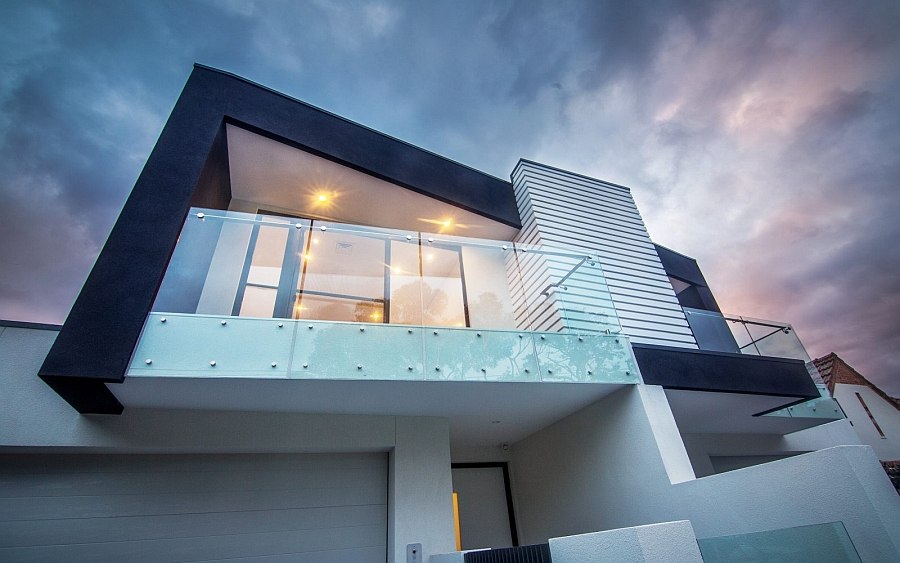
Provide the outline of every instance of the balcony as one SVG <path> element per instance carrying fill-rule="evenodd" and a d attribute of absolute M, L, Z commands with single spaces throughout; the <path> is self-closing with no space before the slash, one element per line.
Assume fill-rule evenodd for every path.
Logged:
<path fill-rule="evenodd" d="M 762 320 L 685 307 L 686 316 L 700 350 L 678 349 L 647 345 L 635 345 L 635 351 L 644 382 L 664 386 L 680 430 L 689 433 L 766 433 L 783 434 L 841 419 L 843 414 L 836 402 L 830 397 L 793 327 L 786 323 Z"/>
<path fill-rule="evenodd" d="M 211 408 L 269 408 L 379 413 L 377 395 L 396 413 L 397 396 L 407 394 L 419 404 L 410 412 L 437 414 L 456 404 L 497 398 L 514 411 L 524 402 L 544 404 L 538 411 L 567 413 L 625 385 L 641 381 L 627 336 L 622 335 L 600 264 L 591 255 L 509 242 L 350 225 L 325 221 L 204 209 L 191 209 L 131 361 L 125 384 L 115 391 L 125 405 L 190 407 L 199 401 Z M 246 387 L 245 380 L 303 383 L 305 391 L 315 390 L 316 402 L 293 387 Z M 162 394 L 145 393 L 150 383 L 170 390 Z M 206 381 L 205 387 L 188 389 L 187 381 Z M 359 392 L 362 381 L 370 383 L 368 398 Z M 350 395 L 366 400 L 351 407 Z M 330 393 L 338 405 L 323 405 Z M 211 392 L 226 387 L 240 390 Z"/>

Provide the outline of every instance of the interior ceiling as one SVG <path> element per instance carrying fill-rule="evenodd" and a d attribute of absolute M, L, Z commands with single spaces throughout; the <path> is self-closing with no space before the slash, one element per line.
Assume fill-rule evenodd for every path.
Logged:
<path fill-rule="evenodd" d="M 780 396 L 708 392 L 703 391 L 666 389 L 666 393 L 679 430 L 683 433 L 738 433 L 785 434 L 833 421 L 820 418 L 805 418 L 753 416 L 758 413 L 781 407 L 796 401 L 796 398 Z"/>
<path fill-rule="evenodd" d="M 576 411 L 624 387 L 619 384 L 447 381 L 304 380 L 189 377 L 141 377 L 126 377 L 125 383 L 107 385 L 126 408 L 161 408 L 246 411 L 292 412 L 360 415 L 416 416 L 446 417 L 450 422 L 451 447 L 495 446 L 514 443 Z"/>
<path fill-rule="evenodd" d="M 515 228 L 363 173 L 230 124 L 226 126 L 233 201 L 232 208 L 242 211 L 249 207 L 341 222 L 423 232 L 431 232 L 500 240 L 512 240 L 517 232 Z"/>

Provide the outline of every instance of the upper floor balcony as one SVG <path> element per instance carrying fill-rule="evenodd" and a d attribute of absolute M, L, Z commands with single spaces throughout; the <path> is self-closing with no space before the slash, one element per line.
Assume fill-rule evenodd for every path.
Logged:
<path fill-rule="evenodd" d="M 255 378 L 637 383 L 639 374 L 627 339 L 622 333 L 600 264 L 589 254 L 508 242 L 352 225 L 311 219 L 194 208 L 189 213 L 131 363 L 128 376 L 243 377 Z"/>

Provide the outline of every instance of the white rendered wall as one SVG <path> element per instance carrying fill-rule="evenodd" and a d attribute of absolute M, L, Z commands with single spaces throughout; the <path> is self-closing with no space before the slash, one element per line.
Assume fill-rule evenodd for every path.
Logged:
<path fill-rule="evenodd" d="M 634 342 L 696 348 L 696 342 L 629 190 L 625 188 L 530 162 L 520 161 L 511 175 L 523 227 L 515 242 L 572 249 L 598 255 L 623 332 Z"/>
<path fill-rule="evenodd" d="M 683 434 L 682 437 L 697 477 L 703 477 L 717 473 L 709 458 L 744 458 L 744 467 L 770 461 L 774 458 L 788 457 L 840 445 L 858 445 L 862 444 L 847 420 L 839 420 L 786 435 L 768 434 L 738 434 L 704 433 Z"/>
<path fill-rule="evenodd" d="M 712 537 L 842 520 L 864 561 L 886 561 L 900 558 L 900 500 L 870 449 L 864 446 L 841 446 L 726 473 L 673 484 L 656 443 L 647 403 L 637 387 L 621 390 L 513 445 L 512 473 L 521 543 L 537 543 L 556 537 L 678 520 L 690 520 L 698 538 Z"/>
<path fill-rule="evenodd" d="M 853 428 L 862 442 L 872 447 L 880 460 L 885 461 L 891 461 L 900 460 L 900 412 L 867 386 L 861 385 L 837 384 L 834 391 L 834 397 L 839 403 L 848 418 L 853 423 Z M 877 430 L 856 395 L 860 395 L 883 433 L 884 437 Z"/>
<path fill-rule="evenodd" d="M 675 561 L 679 563 L 702 563 L 703 561 L 690 521 L 677 521 L 557 538 L 550 538 L 549 545 L 554 563 L 583 563 L 593 561 L 614 561 L 618 563 L 669 563 Z"/>
<path fill-rule="evenodd" d="M 345 452 L 390 451 L 389 516 L 389 546 L 405 556 L 406 543 L 422 543 L 424 555 L 452 551 L 455 546 L 452 512 L 449 437 L 449 425 L 445 419 L 430 417 L 372 416 L 224 411 L 128 409 L 120 416 L 79 414 L 36 376 L 38 370 L 58 332 L 0 326 L 0 451 L 23 454 L 48 452 L 97 453 L 242 453 Z"/>

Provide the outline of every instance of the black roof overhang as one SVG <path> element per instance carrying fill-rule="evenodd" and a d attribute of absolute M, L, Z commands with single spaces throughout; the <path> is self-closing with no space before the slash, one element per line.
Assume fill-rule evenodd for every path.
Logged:
<path fill-rule="evenodd" d="M 633 344 L 633 350 L 645 384 L 658 385 L 671 389 L 781 396 L 794 399 L 787 404 L 819 397 L 819 393 L 802 360 L 789 359 L 697 350 L 645 344 Z"/>
<path fill-rule="evenodd" d="M 452 161 L 228 73 L 196 64 L 110 235 L 38 375 L 81 413 L 118 414 L 124 409 L 105 383 L 122 383 L 145 320 L 151 307 L 190 206 L 226 208 L 231 198 L 225 123 L 231 123 L 338 163 L 514 227 L 521 227 L 511 183 Z"/>

